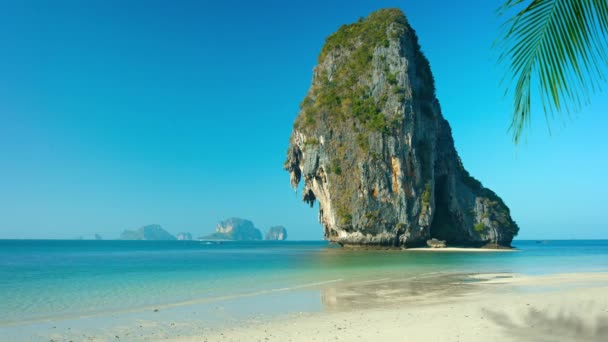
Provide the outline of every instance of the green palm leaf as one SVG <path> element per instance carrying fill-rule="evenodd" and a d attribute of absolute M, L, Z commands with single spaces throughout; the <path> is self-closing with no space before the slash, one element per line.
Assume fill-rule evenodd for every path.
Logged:
<path fill-rule="evenodd" d="M 541 102 L 547 122 L 556 113 L 568 113 L 579 109 L 588 102 L 590 94 L 599 90 L 605 79 L 604 73 L 608 64 L 607 44 L 608 38 L 608 0 L 508 0 L 497 12 L 502 16 L 514 13 L 505 23 L 501 39 L 497 42 L 502 51 L 498 61 L 509 64 L 504 80 L 508 83 L 507 94 L 513 92 L 513 114 L 510 128 L 516 143 L 520 140 L 523 132 L 530 124 L 532 103 L 531 98 L 533 84 L 537 84 Z"/>

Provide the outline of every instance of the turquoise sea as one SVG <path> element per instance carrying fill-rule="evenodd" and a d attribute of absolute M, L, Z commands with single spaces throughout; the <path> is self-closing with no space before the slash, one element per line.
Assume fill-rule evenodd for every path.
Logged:
<path fill-rule="evenodd" d="M 241 296 L 246 297 L 296 289 L 303 289 L 339 281 L 388 277 L 405 278 L 440 272 L 460 273 L 510 272 L 528 274 L 542 274 L 608 270 L 608 240 L 574 241 L 514 241 L 518 251 L 485 253 L 471 252 L 454 252 L 444 253 L 401 251 L 366 251 L 344 250 L 322 242 L 227 242 L 220 244 L 208 244 L 197 241 L 88 241 L 34 240 L 0 240 L 0 328 L 26 323 L 30 324 L 159 307 L 191 302 L 219 301 Z"/>

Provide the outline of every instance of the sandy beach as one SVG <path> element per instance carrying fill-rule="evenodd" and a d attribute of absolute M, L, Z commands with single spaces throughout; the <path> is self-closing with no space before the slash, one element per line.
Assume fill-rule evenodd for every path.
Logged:
<path fill-rule="evenodd" d="M 191 301 L 96 315 L 8 325 L 0 328 L 0 340 L 57 341 L 170 341 L 174 342 L 225 341 L 471 341 L 608 341 L 608 272 L 599 269 L 597 272 L 565 273 L 532 276 L 509 273 L 433 273 L 412 277 L 392 277 L 334 281 L 293 288 L 280 289 L 232 298 L 219 298 L 215 301 Z"/>
<path fill-rule="evenodd" d="M 420 252 L 431 252 L 435 253 L 440 252 L 462 252 L 481 253 L 485 253 L 508 252 L 516 252 L 520 250 L 513 248 L 477 248 L 455 247 L 431 248 L 427 247 L 422 247 L 418 248 L 409 248 L 405 251 Z"/>
<path fill-rule="evenodd" d="M 470 276 L 476 281 L 465 289 L 455 286 L 452 295 L 439 294 L 435 297 L 419 298 L 415 301 L 392 303 L 390 299 L 380 305 L 378 301 L 345 306 L 336 311 L 328 310 L 320 313 L 292 315 L 270 321 L 251 322 L 235 327 L 208 330 L 205 334 L 177 337 L 169 340 L 176 342 L 213 341 L 548 341 L 608 341 L 608 272 L 597 273 L 561 274 L 546 276 L 517 276 L 502 274 L 488 274 Z M 371 285 L 381 291 L 386 289 L 377 283 Z M 390 296 L 389 292 L 380 296 Z"/>

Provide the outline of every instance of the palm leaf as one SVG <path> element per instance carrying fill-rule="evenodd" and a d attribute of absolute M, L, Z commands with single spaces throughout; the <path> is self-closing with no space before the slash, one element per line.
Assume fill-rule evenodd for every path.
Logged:
<path fill-rule="evenodd" d="M 516 143 L 520 140 L 525 128 L 529 127 L 531 118 L 533 84 L 537 83 L 540 99 L 548 126 L 550 117 L 557 113 L 568 113 L 578 110 L 589 101 L 590 94 L 599 91 L 605 79 L 604 73 L 608 64 L 608 0 L 509 0 L 497 11 L 501 17 L 514 13 L 504 24 L 501 39 L 497 42 L 502 51 L 498 60 L 508 64 L 504 80 L 508 84 L 506 94 L 513 93 L 513 111 L 510 129 Z"/>

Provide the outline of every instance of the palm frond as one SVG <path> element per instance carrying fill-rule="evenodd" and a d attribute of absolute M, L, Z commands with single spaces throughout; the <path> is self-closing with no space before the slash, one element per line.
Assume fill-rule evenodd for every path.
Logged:
<path fill-rule="evenodd" d="M 533 85 L 537 83 L 540 100 L 548 124 L 554 113 L 567 113 L 578 110 L 588 102 L 590 94 L 600 90 L 605 78 L 604 73 L 608 64 L 608 0 L 508 0 L 497 10 L 500 17 L 514 13 L 504 24 L 502 33 L 497 44 L 502 50 L 498 61 L 508 65 L 504 80 L 507 84 L 506 94 L 513 93 L 513 111 L 510 129 L 516 143 L 520 140 L 524 130 L 529 127 L 531 118 Z"/>

